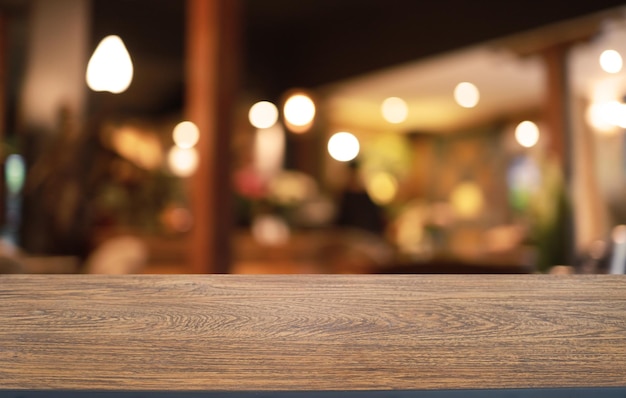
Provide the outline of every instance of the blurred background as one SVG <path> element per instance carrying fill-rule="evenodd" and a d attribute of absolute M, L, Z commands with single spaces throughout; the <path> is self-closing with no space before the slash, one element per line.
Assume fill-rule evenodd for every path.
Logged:
<path fill-rule="evenodd" d="M 625 273 L 626 257 L 626 87 L 626 3 L 605 0 L 567 4 L 554 0 L 513 2 L 445 0 L 430 2 L 407 0 L 0 0 L 0 273 Z"/>

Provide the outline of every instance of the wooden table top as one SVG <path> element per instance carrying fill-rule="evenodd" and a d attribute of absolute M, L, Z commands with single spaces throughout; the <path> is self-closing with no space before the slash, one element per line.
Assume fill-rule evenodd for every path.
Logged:
<path fill-rule="evenodd" d="M 9 275 L 0 277 L 0 389 L 251 390 L 495 388 L 607 386 L 626 386 L 626 276 L 460 275 L 316 276 L 170 275 L 163 276 Z"/>

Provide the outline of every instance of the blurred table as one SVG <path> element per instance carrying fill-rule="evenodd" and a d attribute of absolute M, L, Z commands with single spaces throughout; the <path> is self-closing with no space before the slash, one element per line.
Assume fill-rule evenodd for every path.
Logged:
<path fill-rule="evenodd" d="M 72 275 L 0 275 L 0 388 L 178 390 L 393 389 L 626 386 L 626 277 L 607 276 L 385 275 L 340 276 L 156 275 L 114 276 Z"/>

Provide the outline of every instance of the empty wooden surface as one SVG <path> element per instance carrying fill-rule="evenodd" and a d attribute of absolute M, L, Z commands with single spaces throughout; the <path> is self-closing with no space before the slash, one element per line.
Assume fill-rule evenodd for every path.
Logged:
<path fill-rule="evenodd" d="M 0 276 L 0 389 L 23 388 L 173 390 L 400 389 L 581 386 L 626 386 L 626 278 L 613 276 L 558 277 L 554 276 L 415 275 L 373 276 L 144 276 L 10 276 Z"/>

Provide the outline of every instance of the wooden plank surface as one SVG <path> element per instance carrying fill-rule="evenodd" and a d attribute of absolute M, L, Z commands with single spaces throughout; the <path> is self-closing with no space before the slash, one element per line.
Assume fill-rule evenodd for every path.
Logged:
<path fill-rule="evenodd" d="M 0 277 L 0 388 L 52 389 L 217 390 L 488 388 L 525 387 L 626 386 L 626 278 L 614 276 L 493 276 L 477 275 L 309 276 L 178 275 L 156 276 L 41 276 L 9 275 Z"/>

